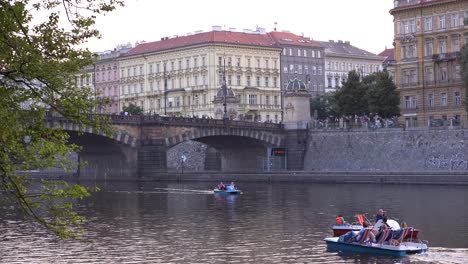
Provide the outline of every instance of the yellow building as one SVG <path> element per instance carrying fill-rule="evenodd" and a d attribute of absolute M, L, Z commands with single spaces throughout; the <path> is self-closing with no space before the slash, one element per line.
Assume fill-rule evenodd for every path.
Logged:
<path fill-rule="evenodd" d="M 281 118 L 281 109 L 280 76 L 279 67 L 281 48 L 276 47 L 274 43 L 268 35 L 262 32 L 251 32 L 247 33 L 228 31 L 223 31 L 215 27 L 213 31 L 172 38 L 162 38 L 160 41 L 140 44 L 119 59 L 121 88 L 120 94 L 121 108 L 131 103 L 143 108 L 145 113 L 152 113 L 164 115 L 210 117 L 215 117 L 214 100 L 222 83 L 222 75 L 225 71 L 227 87 L 233 90 L 238 102 L 236 119 L 279 122 Z"/>
<path fill-rule="evenodd" d="M 427 126 L 434 119 L 455 120 L 455 123 L 467 124 L 467 114 L 464 109 L 463 102 L 465 91 L 460 75 L 460 67 L 459 60 L 461 47 L 468 42 L 468 0 L 394 0 L 395 6 L 390 12 L 394 17 L 394 34 L 395 56 L 397 64 L 395 81 L 400 93 L 402 114 L 407 126 Z"/>

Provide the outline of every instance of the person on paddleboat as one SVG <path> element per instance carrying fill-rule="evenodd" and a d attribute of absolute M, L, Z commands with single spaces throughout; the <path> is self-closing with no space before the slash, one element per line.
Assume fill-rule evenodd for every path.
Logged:
<path fill-rule="evenodd" d="M 344 218 L 340 213 L 336 218 L 336 224 L 339 225 L 345 225 L 346 223 L 345 219 Z"/>
<path fill-rule="evenodd" d="M 386 216 L 386 214 L 384 210 L 382 209 L 378 209 L 377 213 L 375 217 L 375 222 L 376 224 L 379 220 L 383 219 L 384 216 Z"/>
<path fill-rule="evenodd" d="M 220 182 L 217 187 L 219 191 L 220 190 L 226 190 L 226 187 L 223 182 Z"/>
<path fill-rule="evenodd" d="M 236 188 L 234 182 L 231 182 L 230 185 L 229 185 L 225 188 L 228 190 L 236 190 Z"/>

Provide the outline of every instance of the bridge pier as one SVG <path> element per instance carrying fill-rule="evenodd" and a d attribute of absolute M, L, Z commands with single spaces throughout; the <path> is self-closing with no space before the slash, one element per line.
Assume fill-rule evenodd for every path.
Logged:
<path fill-rule="evenodd" d="M 154 177 L 159 173 L 163 173 L 167 171 L 167 149 L 163 140 L 152 140 L 149 142 L 143 142 L 138 149 L 138 177 Z"/>
<path fill-rule="evenodd" d="M 307 149 L 308 129 L 298 129 L 296 130 L 288 130 L 286 136 L 285 143 L 287 150 L 287 170 L 292 171 L 300 171 L 304 170 L 304 161 Z"/>

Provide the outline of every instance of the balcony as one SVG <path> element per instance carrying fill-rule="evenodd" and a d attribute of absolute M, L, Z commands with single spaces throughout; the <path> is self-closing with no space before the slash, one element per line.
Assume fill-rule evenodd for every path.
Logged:
<path fill-rule="evenodd" d="M 459 59 L 461 55 L 460 52 L 453 52 L 449 53 L 445 53 L 435 54 L 432 56 L 432 60 L 433 60 L 436 62 L 443 62 L 455 60 Z"/>

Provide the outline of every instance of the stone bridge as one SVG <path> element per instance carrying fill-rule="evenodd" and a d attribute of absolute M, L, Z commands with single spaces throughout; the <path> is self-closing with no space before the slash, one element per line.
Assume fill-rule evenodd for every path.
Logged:
<path fill-rule="evenodd" d="M 84 147 L 80 154 L 80 161 L 87 161 L 92 170 L 105 171 L 112 175 L 119 174 L 137 173 L 141 176 L 150 176 L 167 170 L 166 154 L 167 150 L 183 142 L 190 140 L 202 142 L 215 149 L 220 153 L 220 166 L 222 171 L 257 171 L 259 157 L 269 157 L 272 148 L 285 147 L 287 134 L 281 124 L 211 119 L 152 116 L 138 115 L 134 116 L 114 115 L 107 115 L 111 120 L 115 132 L 110 135 L 88 128 L 83 128 L 62 117 L 48 115 L 45 120 L 48 127 L 60 127 L 71 134 L 71 141 Z"/>

